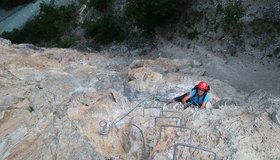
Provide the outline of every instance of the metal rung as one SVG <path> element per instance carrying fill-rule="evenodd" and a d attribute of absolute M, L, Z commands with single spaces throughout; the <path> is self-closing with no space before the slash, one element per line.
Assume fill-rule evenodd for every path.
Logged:
<path fill-rule="evenodd" d="M 143 144 L 142 159 L 145 160 L 147 160 L 147 151 L 145 141 L 144 133 L 142 129 L 136 125 L 131 123 L 121 123 L 124 124 L 128 124 L 132 126 L 137 128 L 138 129 L 140 134 L 141 134 L 143 143 Z"/>
<path fill-rule="evenodd" d="M 155 125 L 154 125 L 156 129 L 156 125 L 157 119 L 179 119 L 180 121 L 180 126 L 182 126 L 182 119 L 178 117 L 155 117 Z"/>
<path fill-rule="evenodd" d="M 205 152 L 208 152 L 214 155 L 214 160 L 216 160 L 217 156 L 215 152 L 212 151 L 207 149 L 194 146 L 188 144 L 178 143 L 174 145 L 173 160 L 176 160 L 177 147 L 180 146 L 184 147 L 193 148 L 199 150 L 201 150 Z"/>
<path fill-rule="evenodd" d="M 162 107 L 143 107 L 143 117 L 145 114 L 145 109 L 160 109 L 161 110 L 159 114 L 159 116 L 161 116 L 163 109 Z"/>
<path fill-rule="evenodd" d="M 183 113 L 179 111 L 166 110 L 162 110 L 161 113 L 162 117 L 164 112 L 177 113 L 181 115 L 182 118 L 183 114 Z"/>
<path fill-rule="evenodd" d="M 176 128 L 180 128 L 180 130 L 185 129 L 191 130 L 191 131 L 189 139 L 189 144 L 193 143 L 192 142 L 192 137 L 194 130 L 190 128 L 182 126 L 168 125 L 161 125 L 160 128 L 160 134 L 159 139 L 161 139 L 161 137 L 162 129 L 165 128 L 169 127 Z"/>
<path fill-rule="evenodd" d="M 161 116 L 164 116 L 164 112 L 175 113 L 181 114 L 180 115 L 182 122 L 181 126 L 185 126 L 186 124 L 184 117 L 184 114 L 182 112 L 178 111 L 164 110 L 166 111 L 161 111 Z"/>

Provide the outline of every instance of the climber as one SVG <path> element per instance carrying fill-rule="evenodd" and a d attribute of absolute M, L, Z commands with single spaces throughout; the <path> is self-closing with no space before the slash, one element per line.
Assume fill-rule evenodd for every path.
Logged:
<path fill-rule="evenodd" d="M 203 110 L 206 106 L 207 102 L 211 101 L 210 100 L 210 97 L 208 93 L 210 89 L 209 83 L 202 81 L 197 84 L 199 85 L 194 86 L 193 89 L 189 92 L 188 92 L 183 95 L 179 96 L 175 98 L 174 99 L 175 102 L 180 102 L 182 103 L 184 107 L 183 108 L 184 110 L 190 106 L 192 104 L 196 106 L 201 110 Z"/>

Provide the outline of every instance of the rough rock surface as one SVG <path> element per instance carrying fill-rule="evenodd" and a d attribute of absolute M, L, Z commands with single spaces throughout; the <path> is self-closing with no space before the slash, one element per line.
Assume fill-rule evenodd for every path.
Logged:
<path fill-rule="evenodd" d="M 174 143 L 182 143 L 206 149 L 212 152 L 207 152 L 182 147 L 178 147 L 176 154 L 177 159 L 213 159 L 215 152 L 218 159 L 254 159 L 263 160 L 280 158 L 280 141 L 279 108 L 280 104 L 279 91 L 274 95 L 270 95 L 263 91 L 246 92 L 236 89 L 226 81 L 221 81 L 204 73 L 208 69 L 218 69 L 212 66 L 219 65 L 222 60 L 202 51 L 198 48 L 194 51 L 198 54 L 188 54 L 192 49 L 188 50 L 178 47 L 165 45 L 154 51 L 162 55 L 156 58 L 136 57 L 117 56 L 110 50 L 98 53 L 88 52 L 80 52 L 76 50 L 40 48 L 28 44 L 14 45 L 7 43 L 0 46 L 0 131 L 0 159 L 86 159 L 156 159 L 173 159 Z M 200 80 L 205 80 L 210 83 L 213 100 L 208 109 L 195 114 L 181 109 L 176 103 L 166 104 L 163 100 L 168 100 L 189 90 L 189 89 Z M 160 133 L 160 126 L 165 124 L 188 127 L 181 130 L 173 127 L 162 128 Z M 186 57 L 174 58 L 165 58 L 165 54 L 174 57 L 185 53 Z M 169 119 L 159 118 L 162 106 L 162 117 L 178 117 Z M 191 132 L 190 127 L 194 131 L 191 138 Z M 201 60 L 200 56 L 206 57 Z"/>

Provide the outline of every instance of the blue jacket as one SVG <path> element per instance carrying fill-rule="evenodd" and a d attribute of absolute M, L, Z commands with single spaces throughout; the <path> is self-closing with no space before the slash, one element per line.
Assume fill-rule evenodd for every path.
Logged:
<path fill-rule="evenodd" d="M 195 105 L 200 105 L 198 106 L 202 105 L 203 102 L 207 102 L 206 103 L 210 101 L 210 97 L 208 93 L 207 92 L 203 101 L 203 99 L 204 95 L 198 98 L 198 94 L 196 92 L 198 91 L 195 89 L 191 91 L 190 94 L 191 97 L 189 101 L 190 102 Z"/>

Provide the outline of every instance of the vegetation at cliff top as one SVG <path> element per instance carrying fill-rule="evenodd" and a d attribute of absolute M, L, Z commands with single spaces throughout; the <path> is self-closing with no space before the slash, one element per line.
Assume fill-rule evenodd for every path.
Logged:
<path fill-rule="evenodd" d="M 52 4 L 43 4 L 39 5 L 41 9 L 39 14 L 31 20 L 26 23 L 21 29 L 15 29 L 11 32 L 4 32 L 1 36 L 12 41 L 12 43 L 28 43 L 44 45 L 53 45 L 58 47 L 62 44 L 65 44 L 61 38 L 68 29 L 69 31 L 71 27 L 76 25 L 76 13 L 78 8 L 74 5 L 64 6 L 58 7 Z"/>

